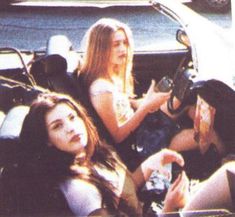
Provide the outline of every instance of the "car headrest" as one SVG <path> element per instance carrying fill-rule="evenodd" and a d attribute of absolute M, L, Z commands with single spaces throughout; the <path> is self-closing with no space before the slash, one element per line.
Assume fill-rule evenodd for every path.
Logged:
<path fill-rule="evenodd" d="M 18 137 L 21 131 L 21 129 L 24 119 L 27 114 L 29 110 L 29 108 L 28 106 L 20 105 L 15 107 L 14 107 L 9 111 L 5 117 L 0 129 L 0 137 Z"/>

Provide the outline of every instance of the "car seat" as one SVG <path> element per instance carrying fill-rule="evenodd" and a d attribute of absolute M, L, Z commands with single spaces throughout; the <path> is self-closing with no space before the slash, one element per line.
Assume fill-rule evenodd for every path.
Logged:
<path fill-rule="evenodd" d="M 13 107 L 7 114 L 1 126 L 0 131 L 0 137 L 18 137 L 20 133 L 23 122 L 23 121 L 29 110 L 29 107 L 24 105 L 18 105 L 20 106 Z"/>

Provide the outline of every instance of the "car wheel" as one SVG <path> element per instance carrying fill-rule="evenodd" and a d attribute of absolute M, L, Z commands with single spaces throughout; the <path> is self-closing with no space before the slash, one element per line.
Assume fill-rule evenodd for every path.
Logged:
<path fill-rule="evenodd" d="M 197 0 L 197 2 L 201 7 L 205 7 L 209 9 L 211 9 L 216 12 L 228 12 L 231 7 L 231 0 Z"/>

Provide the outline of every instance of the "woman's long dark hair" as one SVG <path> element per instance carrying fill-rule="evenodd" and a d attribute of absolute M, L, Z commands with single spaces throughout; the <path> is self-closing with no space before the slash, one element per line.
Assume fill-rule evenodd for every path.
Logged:
<path fill-rule="evenodd" d="M 119 162 L 113 156 L 112 152 L 109 147 L 107 149 L 106 145 L 101 142 L 98 136 L 96 129 L 82 106 L 74 101 L 69 97 L 64 95 L 52 93 L 44 93 L 38 97 L 38 99 L 32 103 L 30 110 L 24 121 L 20 136 L 20 140 L 22 144 L 23 155 L 22 156 L 22 163 L 24 170 L 24 174 L 26 175 L 45 178 L 49 182 L 51 182 L 55 185 L 66 178 L 71 177 L 85 180 L 96 185 L 103 197 L 103 202 L 108 205 L 111 209 L 117 209 L 117 199 L 115 194 L 113 185 L 107 181 L 97 173 L 94 167 L 94 164 L 101 164 L 106 166 L 110 170 L 114 170 L 115 164 Z M 86 155 L 85 159 L 79 159 L 79 157 L 73 155 L 59 150 L 52 146 L 48 146 L 48 134 L 45 119 L 46 114 L 61 103 L 65 103 L 77 112 L 78 116 L 82 118 L 85 124 L 88 134 L 88 143 L 86 147 Z M 75 172 L 70 168 L 73 166 L 84 166 L 89 169 L 87 174 L 80 174 Z"/>
<path fill-rule="evenodd" d="M 199 89 L 198 94 L 204 99 L 212 106 L 215 107 L 216 111 L 214 124 L 214 128 L 223 142 L 225 146 L 227 153 L 235 153 L 235 91 L 221 81 L 212 79 L 213 80 L 210 80 L 206 81 L 202 88 Z"/>

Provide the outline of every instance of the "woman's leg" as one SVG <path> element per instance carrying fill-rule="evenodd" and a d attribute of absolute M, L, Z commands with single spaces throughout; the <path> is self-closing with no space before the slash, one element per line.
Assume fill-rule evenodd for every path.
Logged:
<path fill-rule="evenodd" d="M 169 148 L 171 149 L 179 152 L 184 151 L 193 150 L 198 149 L 198 144 L 195 142 L 194 137 L 194 129 L 192 128 L 190 129 L 185 129 L 181 131 L 172 138 Z"/>
<path fill-rule="evenodd" d="M 200 184 L 199 188 L 194 195 L 191 195 L 189 202 L 188 202 L 183 210 L 186 211 L 192 210 L 213 209 L 227 209 L 231 211 L 234 211 L 234 200 L 232 203 L 232 196 L 231 187 L 229 184 L 228 176 L 227 175 L 227 171 L 230 171 L 235 177 L 235 161 L 230 162 L 225 164 L 219 169 L 207 180 Z M 232 184 L 235 185 L 235 183 Z"/>
<path fill-rule="evenodd" d="M 179 152 L 184 151 L 194 150 L 199 148 L 199 147 L 194 138 L 195 133 L 194 128 L 187 128 L 189 129 L 184 129 L 174 136 L 171 141 L 169 148 L 171 149 Z M 185 109 L 185 111 L 192 120 L 194 120 L 195 110 L 195 106 L 189 106 L 189 107 Z"/>
<path fill-rule="evenodd" d="M 196 142 L 194 138 L 195 132 L 193 128 L 189 128 L 191 129 L 185 129 L 181 131 L 172 138 L 169 148 L 176 151 L 180 152 L 183 151 L 187 151 L 191 150 L 200 149 L 201 153 L 203 154 L 208 150 L 210 145 L 213 144 L 215 145 L 218 152 L 221 156 L 224 155 L 225 151 L 225 147 L 222 142 L 217 133 L 213 130 L 211 131 L 210 140 L 208 143 L 201 146 Z"/>

